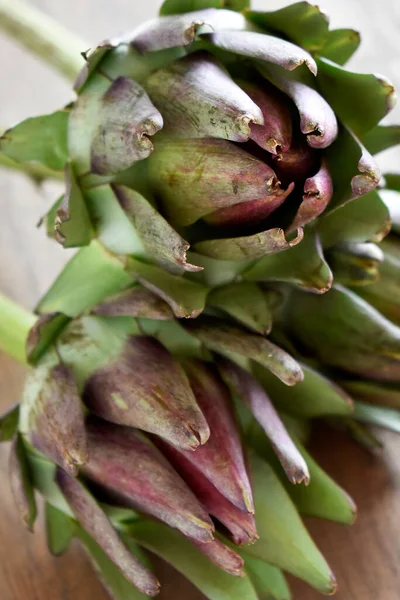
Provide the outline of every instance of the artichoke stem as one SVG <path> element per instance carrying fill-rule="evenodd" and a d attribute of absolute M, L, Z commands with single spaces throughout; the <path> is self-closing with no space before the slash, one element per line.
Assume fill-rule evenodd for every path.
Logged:
<path fill-rule="evenodd" d="M 91 46 L 65 28 L 55 20 L 40 11 L 29 3 L 22 0 L 0 0 L 0 29 L 16 40 L 31 52 L 39 57 L 56 70 L 70 80 L 74 80 L 85 63 L 81 54 Z"/>
<path fill-rule="evenodd" d="M 11 357 L 22 363 L 27 363 L 25 346 L 28 333 L 35 322 L 37 317 L 12 300 L 8 298 L 0 293 L 0 350 L 3 351 Z"/>

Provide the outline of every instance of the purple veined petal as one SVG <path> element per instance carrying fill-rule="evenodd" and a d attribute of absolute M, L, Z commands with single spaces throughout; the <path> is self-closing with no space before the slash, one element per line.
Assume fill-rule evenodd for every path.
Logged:
<path fill-rule="evenodd" d="M 147 158 L 153 150 L 153 145 L 149 138 L 162 128 L 163 124 L 162 116 L 153 105 L 143 88 L 130 78 L 121 76 L 116 79 L 104 95 L 100 104 L 100 113 L 98 123 L 91 146 L 91 168 L 92 172 L 100 175 L 115 174 L 128 168 L 137 161 Z"/>
<path fill-rule="evenodd" d="M 235 204 L 233 206 L 220 209 L 206 216 L 204 220 L 209 224 L 221 227 L 232 227 L 244 225 L 253 225 L 261 222 L 273 213 L 286 199 L 292 192 L 294 188 L 294 183 L 290 183 L 286 190 L 282 189 L 277 179 L 271 186 L 270 194 L 262 198 L 241 203 Z"/>
<path fill-rule="evenodd" d="M 92 314 L 107 316 L 127 316 L 137 318 L 146 318 L 158 320 L 168 320 L 173 318 L 173 313 L 168 304 L 156 295 L 142 286 L 137 285 L 133 287 L 109 297 L 91 310 Z"/>
<path fill-rule="evenodd" d="M 87 432 L 90 458 L 83 471 L 88 478 L 100 485 L 118 502 L 153 516 L 179 530 L 186 536 L 200 542 L 210 542 L 213 538 L 214 527 L 208 514 L 196 497 L 167 460 L 146 436 L 134 428 L 116 425 L 92 418 L 87 421 Z"/>
<path fill-rule="evenodd" d="M 315 90 L 304 83 L 279 72 L 273 65 L 262 65 L 258 64 L 259 71 L 268 79 L 291 98 L 297 107 L 300 117 L 300 128 L 302 132 L 306 137 L 308 143 L 312 148 L 322 149 L 332 145 L 338 134 L 338 126 L 335 114 L 324 98 Z"/>
<path fill-rule="evenodd" d="M 255 122 L 250 125 L 250 138 L 254 141 L 262 148 L 274 155 L 288 150 L 291 144 L 292 138 L 292 118 L 289 110 L 282 97 L 278 96 L 279 92 L 272 87 L 256 85 L 249 82 L 240 80 L 239 85 L 261 110 L 264 120 L 264 124 L 258 124 Z"/>
<path fill-rule="evenodd" d="M 23 429 L 33 446 L 43 453 L 71 475 L 76 475 L 79 467 L 85 463 L 88 457 L 87 450 L 86 435 L 84 427 L 84 412 L 77 386 L 72 374 L 66 366 L 59 364 L 50 368 L 44 364 L 34 370 L 27 381 L 21 406 L 21 420 L 24 424 Z"/>
<path fill-rule="evenodd" d="M 268 396 L 258 381 L 240 366 L 226 358 L 218 358 L 217 363 L 224 380 L 249 408 L 269 439 L 289 480 L 293 484 L 298 484 L 304 482 L 307 486 L 310 481 L 310 475 L 306 462 L 291 439 L 285 427 Z"/>
<path fill-rule="evenodd" d="M 244 576 L 244 559 L 233 550 L 224 544 L 218 539 L 214 539 L 211 543 L 205 543 L 193 542 L 196 547 L 216 565 L 233 576 Z"/>
<path fill-rule="evenodd" d="M 100 366 L 90 377 L 86 383 L 84 394 L 85 403 L 94 414 L 114 423 L 136 427 L 163 437 L 171 443 L 192 451 L 206 442 L 209 436 L 209 428 L 203 414 L 197 404 L 185 372 L 172 356 L 156 339 L 145 336 L 131 336 L 126 342 L 115 360 L 108 365 Z"/>
<path fill-rule="evenodd" d="M 229 74 L 215 58 L 205 53 L 196 53 L 176 61 L 167 68 L 156 71 L 146 80 L 146 89 L 154 103 L 162 113 L 166 132 L 183 138 L 204 137 L 222 138 L 238 142 L 248 141 L 250 134 L 252 123 L 260 125 L 264 122 L 261 110 L 253 101 L 231 78 Z"/>
<path fill-rule="evenodd" d="M 234 418 L 229 391 L 213 370 L 204 363 L 193 360 L 185 362 L 185 367 L 197 401 L 203 412 L 210 427 L 210 437 L 206 444 L 200 447 L 194 453 L 178 449 L 191 464 L 197 469 L 231 502 L 241 510 L 254 513 L 252 493 L 244 459 L 242 445 L 238 428 Z"/>
<path fill-rule="evenodd" d="M 146 595 L 154 596 L 158 594 L 160 585 L 155 577 L 125 546 L 110 522 L 93 497 L 79 480 L 70 476 L 59 468 L 56 474 L 56 481 L 72 511 L 82 526 L 93 538 L 122 573 L 133 585 Z"/>
<path fill-rule="evenodd" d="M 307 179 L 304 184 L 304 190 L 303 199 L 292 223 L 288 229 L 289 233 L 300 227 L 301 227 L 312 221 L 324 212 L 332 197 L 333 191 L 333 183 L 325 160 L 323 160 L 319 171 L 312 177 Z"/>
<path fill-rule="evenodd" d="M 369 152 L 358 141 L 361 151 L 361 156 L 357 166 L 359 174 L 355 175 L 351 180 L 352 195 L 350 199 L 357 198 L 366 194 L 375 188 L 378 184 L 381 178 L 381 172 L 376 162 Z"/>
<path fill-rule="evenodd" d="M 249 25 L 243 15 L 235 11 L 211 8 L 170 16 L 164 16 L 145 23 L 137 28 L 133 33 L 131 39 L 131 44 L 140 52 L 150 52 L 178 46 L 185 46 L 191 43 L 199 32 L 212 31 L 216 31 L 220 29 L 241 30 L 248 28 Z"/>
<path fill-rule="evenodd" d="M 270 166 L 231 142 L 220 139 L 205 138 L 203 139 L 176 139 L 160 142 L 148 161 L 150 177 L 155 191 L 159 197 L 165 213 L 170 221 L 177 226 L 188 226 L 218 210 L 265 198 L 265 205 L 269 202 L 266 198 L 279 196 L 286 193 L 280 187 L 278 179 Z"/>
<path fill-rule="evenodd" d="M 289 71 L 291 71 L 304 64 L 306 65 L 313 75 L 317 75 L 317 65 L 314 59 L 308 52 L 292 43 L 277 37 L 252 31 L 223 31 L 202 35 L 203 38 L 207 39 L 219 48 L 237 54 L 277 65 Z"/>
<path fill-rule="evenodd" d="M 181 453 L 169 444 L 161 442 L 161 448 L 163 452 L 206 509 L 208 513 L 220 521 L 229 531 L 232 535 L 234 543 L 238 545 L 250 544 L 255 542 L 258 538 L 254 516 L 247 512 L 242 511 L 221 494 L 213 484 Z"/>

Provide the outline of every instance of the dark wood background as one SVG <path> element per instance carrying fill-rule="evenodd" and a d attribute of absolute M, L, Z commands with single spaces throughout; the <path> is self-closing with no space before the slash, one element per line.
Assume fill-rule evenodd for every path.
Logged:
<path fill-rule="evenodd" d="M 349 492 L 358 504 L 360 515 L 355 525 L 349 528 L 310 519 L 308 525 L 315 539 L 330 563 L 339 581 L 338 600 L 400 600 L 400 438 L 388 433 L 379 434 L 386 445 L 380 456 L 371 456 L 341 435 L 321 430 L 313 441 L 316 457 Z M 7 482 L 7 444 L 0 447 L 0 600 L 106 600 L 107 596 L 95 576 L 82 550 L 75 544 L 63 558 L 55 559 L 48 555 L 41 520 L 35 526 L 35 535 L 28 534 L 18 522 Z M 0 289 L 30 308 L 48 286 L 70 254 L 46 239 L 43 232 L 35 224 L 60 191 L 56 184 L 47 184 L 39 190 L 19 175 L 0 172 Z M 352 66 L 360 71 L 385 73 L 400 90 L 400 4 L 395 0 L 327 0 L 320 5 L 329 14 L 335 27 L 353 27 L 362 31 L 364 44 L 352 61 Z M 6 39 L 0 37 L 0 130 L 28 116 L 49 112 L 68 102 L 72 97 L 69 85 L 35 59 Z M 35 0 L 35 4 L 56 17 L 89 42 L 84 49 L 92 43 L 131 27 L 154 14 L 159 4 L 157 0 L 114 0 L 110 2 L 91 0 Z M 24 377 L 24 369 L 0 355 L 0 411 L 17 402 Z M 163 584 L 162 600 L 199 600 L 203 597 L 174 571 L 158 563 Z M 301 583 L 292 580 L 295 600 L 316 600 L 320 596 Z M 386 169 L 400 169 L 399 150 L 382 153 L 381 162 Z M 260 0 L 252 3 L 257 8 L 274 8 L 285 4 L 284 0 Z M 400 121 L 400 111 L 398 107 L 388 118 L 389 122 Z"/>

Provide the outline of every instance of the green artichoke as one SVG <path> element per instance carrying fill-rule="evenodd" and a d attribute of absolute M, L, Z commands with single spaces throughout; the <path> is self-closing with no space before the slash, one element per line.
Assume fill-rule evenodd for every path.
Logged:
<path fill-rule="evenodd" d="M 45 498 L 49 546 L 56 555 L 64 552 L 73 536 L 81 539 L 113 599 L 126 600 L 157 594 L 159 587 L 143 548 L 159 555 L 187 576 L 211 600 L 287 600 L 291 595 L 282 571 L 293 573 L 327 595 L 336 589 L 335 577 L 304 527 L 300 513 L 350 524 L 356 515 L 353 501 L 319 466 L 305 448 L 311 419 L 324 418 L 358 438 L 372 442 L 362 423 L 376 423 L 400 431 L 400 316 L 399 306 L 400 222 L 393 201 L 384 202 L 376 189 L 382 177 L 372 155 L 400 141 L 398 128 L 378 124 L 394 105 L 394 87 L 381 76 L 352 73 L 342 66 L 358 47 L 359 35 L 350 29 L 329 30 L 327 16 L 305 1 L 274 12 L 253 12 L 244 0 L 165 0 L 160 17 L 119 38 L 108 40 L 84 55 L 87 63 L 76 81 L 77 100 L 57 113 L 29 119 L 6 132 L 0 140 L 1 163 L 23 169 L 34 178 L 65 177 L 66 190 L 44 218 L 48 234 L 66 247 L 80 248 L 36 307 L 37 318 L 27 337 L 26 352 L 31 368 L 21 403 L 0 421 L 0 438 L 13 439 L 10 467 L 13 492 L 24 523 L 32 529 L 36 514 L 34 488 Z M 398 176 L 388 174 L 381 186 L 400 190 Z"/>

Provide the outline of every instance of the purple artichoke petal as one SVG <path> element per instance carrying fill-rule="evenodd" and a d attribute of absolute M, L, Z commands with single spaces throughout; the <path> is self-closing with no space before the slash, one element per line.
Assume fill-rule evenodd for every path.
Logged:
<path fill-rule="evenodd" d="M 292 223 L 288 230 L 289 233 L 303 226 L 312 221 L 324 212 L 332 197 L 333 191 L 333 187 L 332 180 L 326 163 L 323 159 L 320 170 L 314 176 L 307 179 L 304 184 L 304 190 L 303 199 Z"/>
<path fill-rule="evenodd" d="M 300 128 L 302 132 L 306 137 L 308 143 L 312 148 L 322 149 L 332 145 L 338 134 L 338 126 L 335 114 L 324 98 L 315 90 L 301 81 L 299 81 L 292 77 L 286 76 L 270 65 L 263 65 L 258 67 L 262 74 L 291 98 L 297 107 L 300 117 Z"/>
<path fill-rule="evenodd" d="M 79 466 L 84 464 L 88 459 L 83 407 L 76 384 L 72 374 L 66 366 L 59 364 L 50 368 L 45 365 L 38 367 L 28 380 L 21 407 L 21 419 L 25 424 L 24 429 L 34 447 L 42 452 L 71 475 L 76 475 Z"/>
<path fill-rule="evenodd" d="M 166 131 L 178 137 L 191 138 L 221 138 L 243 143 L 249 139 L 252 123 L 263 125 L 263 116 L 261 110 L 252 100 L 231 78 L 226 70 L 210 55 L 197 53 L 178 60 L 167 68 L 159 70 L 152 74 L 146 82 L 146 89 L 152 101 L 162 112 Z"/>
<path fill-rule="evenodd" d="M 292 440 L 267 394 L 257 380 L 241 367 L 229 360 L 221 358 L 217 363 L 225 381 L 249 408 L 267 435 L 291 483 L 298 484 L 304 482 L 307 486 L 311 478 L 305 461 Z"/>
<path fill-rule="evenodd" d="M 191 462 L 194 468 L 199 470 L 226 498 L 241 510 L 253 513 L 253 507 L 252 492 L 246 469 L 240 435 L 233 415 L 229 393 L 226 387 L 213 371 L 200 361 L 192 361 L 185 363 L 191 385 L 198 403 L 205 416 L 210 427 L 210 437 L 206 444 L 200 447 L 193 453 L 179 449 L 187 460 Z"/>
<path fill-rule="evenodd" d="M 84 398 L 85 402 L 93 413 L 107 420 L 118 424 L 136 427 L 163 437 L 171 443 L 186 449 L 192 450 L 205 443 L 209 436 L 209 428 L 203 415 L 197 404 L 184 371 L 163 346 L 153 338 L 143 336 L 135 337 L 131 336 L 126 342 L 119 355 L 109 364 L 98 368 L 87 381 Z"/>
<path fill-rule="evenodd" d="M 193 42 L 197 34 L 202 31 L 216 31 L 220 29 L 239 30 L 245 29 L 249 26 L 244 16 L 236 12 L 228 10 L 211 8 L 177 15 L 161 17 L 145 23 L 137 28 L 133 33 L 131 40 L 131 44 L 140 52 L 150 52 L 180 46 L 185 46 Z"/>
<path fill-rule="evenodd" d="M 267 206 L 269 202 L 288 194 L 291 190 L 282 190 L 274 171 L 269 166 L 241 148 L 226 140 L 207 138 L 203 139 L 177 139 L 160 142 L 149 160 L 149 175 L 157 194 L 160 198 L 166 215 L 172 223 L 178 226 L 188 226 L 218 210 L 231 208 L 236 205 L 240 205 L 239 211 L 246 211 L 244 204 L 262 200 Z"/>
<path fill-rule="evenodd" d="M 303 238 L 303 230 L 298 228 L 296 237 L 290 240 L 286 239 L 284 230 L 280 228 L 274 228 L 254 235 L 234 238 L 227 238 L 203 241 L 194 245 L 195 251 L 215 259 L 235 261 L 246 260 L 260 258 L 266 255 L 279 252 L 295 246 L 301 242 Z"/>
<path fill-rule="evenodd" d="M 319 167 L 320 163 L 320 153 L 308 145 L 302 136 L 300 139 L 293 140 L 291 147 L 286 151 L 282 151 L 272 157 L 272 166 L 279 179 L 285 186 L 290 184 L 291 182 L 295 182 L 296 186 L 302 187 L 305 179 L 308 177 L 310 173 L 315 173 Z"/>
<path fill-rule="evenodd" d="M 304 64 L 306 65 L 313 75 L 317 75 L 317 64 L 311 55 L 306 51 L 300 47 L 278 37 L 251 31 L 219 31 L 214 33 L 202 35 L 202 38 L 208 39 L 216 46 L 226 51 L 264 61 L 278 65 L 289 71 L 291 71 Z"/>
<path fill-rule="evenodd" d="M 239 545 L 254 543 L 258 538 L 254 516 L 250 513 L 241 510 L 233 504 L 223 495 L 217 489 L 204 474 L 193 465 L 184 455 L 169 444 L 163 443 L 161 447 L 163 452 L 206 509 L 208 513 L 216 518 L 229 530 L 233 537 L 233 541 Z"/>
<path fill-rule="evenodd" d="M 212 542 L 204 544 L 205 543 L 194 542 L 195 546 L 216 565 L 230 574 L 234 576 L 245 576 L 244 567 L 244 562 L 243 558 L 230 548 L 217 539 L 214 539 Z"/>
<path fill-rule="evenodd" d="M 143 593 L 152 596 L 158 594 L 160 585 L 154 575 L 145 567 L 139 561 L 126 547 L 121 540 L 103 511 L 92 496 L 80 482 L 58 468 L 56 475 L 56 480 L 71 509 L 82 526 L 93 538 L 128 580 Z"/>
<path fill-rule="evenodd" d="M 91 147 L 91 172 L 102 175 L 114 174 L 126 169 L 139 160 L 147 158 L 153 150 L 153 145 L 149 138 L 162 128 L 163 120 L 161 115 L 151 102 L 143 88 L 130 78 L 120 76 L 116 79 L 104 95 L 99 108 L 100 112 L 99 120 Z"/>
<path fill-rule="evenodd" d="M 118 501 L 151 515 L 173 527 L 179 529 L 184 535 L 200 542 L 210 542 L 213 538 L 213 525 L 206 511 L 191 491 L 169 463 L 145 435 L 135 429 L 112 424 L 96 419 L 90 419 L 87 424 L 88 439 L 90 458 L 83 471 L 86 476 L 106 489 Z"/>
<path fill-rule="evenodd" d="M 168 320 L 173 318 L 173 313 L 167 303 L 151 292 L 142 286 L 136 285 L 136 286 L 107 298 L 107 299 L 94 307 L 91 312 L 94 314 L 104 316 L 127 316 L 135 318 L 145 318 L 157 320 Z"/>
<path fill-rule="evenodd" d="M 122 185 L 113 185 L 113 190 L 121 207 L 135 228 L 147 253 L 162 267 L 173 273 L 181 274 L 185 271 L 194 272 L 202 270 L 202 268 L 187 262 L 187 252 L 190 246 L 151 204 L 147 199 L 136 191 Z"/>
<path fill-rule="evenodd" d="M 245 81 L 238 81 L 240 86 L 262 111 L 264 122 L 262 125 L 255 122 L 250 125 L 251 133 L 250 137 L 254 141 L 262 148 L 275 155 L 288 150 L 291 144 L 292 138 L 292 120 L 290 112 L 282 97 L 277 95 L 280 93 L 274 88 L 269 89 L 266 85 L 262 87 Z"/>
<path fill-rule="evenodd" d="M 187 322 L 186 327 L 192 335 L 196 337 L 209 349 L 230 358 L 242 357 L 256 361 L 267 368 L 287 385 L 291 386 L 303 380 L 303 373 L 299 364 L 286 352 L 268 340 L 261 336 L 249 333 L 217 319 L 210 319 L 202 322 L 193 321 Z"/>

